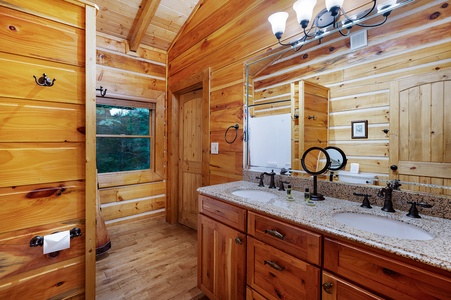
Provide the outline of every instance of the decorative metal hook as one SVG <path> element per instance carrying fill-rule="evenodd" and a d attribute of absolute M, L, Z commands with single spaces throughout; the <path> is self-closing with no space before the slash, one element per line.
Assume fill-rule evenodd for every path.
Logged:
<path fill-rule="evenodd" d="M 106 95 L 107 89 L 103 89 L 103 88 L 101 85 L 100 88 L 98 88 L 95 90 L 100 92 L 100 96 L 103 97 Z"/>
<path fill-rule="evenodd" d="M 33 76 L 37 85 L 42 86 L 49 86 L 49 87 L 53 86 L 56 79 L 55 78 L 52 80 L 49 78 L 47 76 L 44 72 L 43 75 L 38 79 L 34 74 Z"/>
<path fill-rule="evenodd" d="M 314 116 L 308 116 L 308 119 L 311 120 L 311 119 L 316 120 L 316 117 Z"/>

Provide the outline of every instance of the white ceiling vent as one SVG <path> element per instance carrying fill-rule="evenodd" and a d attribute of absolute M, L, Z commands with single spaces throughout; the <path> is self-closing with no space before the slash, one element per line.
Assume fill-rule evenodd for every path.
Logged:
<path fill-rule="evenodd" d="M 354 50 L 363 47 L 367 45 L 367 30 L 362 30 L 350 35 L 350 38 L 351 50 Z"/>

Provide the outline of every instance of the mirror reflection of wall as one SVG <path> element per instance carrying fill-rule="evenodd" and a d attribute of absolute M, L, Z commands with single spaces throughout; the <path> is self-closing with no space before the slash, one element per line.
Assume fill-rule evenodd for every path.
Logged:
<path fill-rule="evenodd" d="M 250 152 L 249 159 L 251 167 L 265 167 L 274 169 L 289 168 L 291 167 L 291 147 L 290 145 L 291 133 L 290 114 L 280 114 L 278 115 L 272 115 L 250 118 L 249 117 L 248 138 L 249 148 Z"/>
<path fill-rule="evenodd" d="M 387 180 L 397 179 L 404 182 L 401 189 L 451 196 L 451 184 L 450 169 L 451 147 L 448 147 L 451 128 L 449 124 L 450 106 L 443 104 L 450 101 L 450 68 L 451 51 L 443 53 L 443 49 L 449 49 L 451 42 L 438 33 L 447 27 L 443 21 L 450 13 L 441 6 L 442 1 L 417 1 L 403 9 L 392 13 L 393 18 L 382 27 L 367 29 L 368 47 L 352 49 L 349 38 L 336 34 L 329 34 L 320 44 L 310 43 L 297 52 L 287 47 L 270 49 L 246 62 L 246 99 L 251 101 L 289 99 L 296 104 L 296 83 L 310 82 L 327 88 L 329 93 L 327 117 L 327 141 L 319 147 L 335 146 L 342 149 L 348 159 L 348 165 L 335 172 L 340 181 L 346 177 L 341 175 L 346 171 L 350 181 L 345 182 L 353 183 L 356 178 L 383 186 Z M 292 126 L 293 137 L 298 137 L 299 145 L 310 137 L 318 139 L 318 130 L 306 131 L 304 126 Z M 301 149 L 292 137 L 292 169 L 301 170 L 296 165 L 296 158 L 313 145 L 308 144 Z M 298 125 L 320 118 L 317 112 L 312 113 L 307 110 L 298 109 Z M 363 120 L 369 124 L 363 135 L 352 135 L 352 122 Z M 416 39 L 425 32 L 437 32 L 426 40 Z M 426 14 L 440 12 L 440 19 L 423 18 Z M 425 19 L 422 27 L 405 20 Z M 351 165 L 359 165 L 359 173 L 351 172 Z M 319 107 L 318 103 L 312 102 L 315 109 Z M 296 107 L 292 107 L 292 118 Z M 304 104 L 298 96 L 300 104 Z"/>

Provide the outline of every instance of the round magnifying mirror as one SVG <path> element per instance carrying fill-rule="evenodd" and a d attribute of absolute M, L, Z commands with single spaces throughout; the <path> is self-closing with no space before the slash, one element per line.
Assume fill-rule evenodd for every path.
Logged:
<path fill-rule="evenodd" d="M 311 147 L 305 151 L 301 159 L 301 163 L 303 168 L 308 174 L 315 175 L 320 175 L 324 173 L 329 168 L 330 162 L 330 157 L 326 150 L 322 148 L 318 147 Z"/>
<path fill-rule="evenodd" d="M 328 169 L 332 171 L 336 171 L 342 169 L 347 163 L 347 159 L 345 153 L 339 148 L 331 146 L 325 148 L 325 149 L 328 154 L 330 158 L 330 165 Z"/>
<path fill-rule="evenodd" d="M 302 157 L 301 162 L 303 169 L 309 174 L 313 175 L 313 191 L 310 195 L 310 199 L 316 201 L 325 199 L 323 195 L 317 192 L 317 175 L 323 174 L 329 167 L 330 163 L 330 159 L 329 155 L 325 149 L 318 147 L 312 147 L 305 151 Z"/>

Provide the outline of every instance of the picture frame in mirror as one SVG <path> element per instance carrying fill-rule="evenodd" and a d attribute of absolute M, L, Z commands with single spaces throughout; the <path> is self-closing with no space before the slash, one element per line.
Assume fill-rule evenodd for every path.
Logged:
<path fill-rule="evenodd" d="M 351 124 L 351 138 L 354 139 L 364 139 L 368 138 L 368 120 L 363 120 L 359 121 L 352 121 Z"/>

